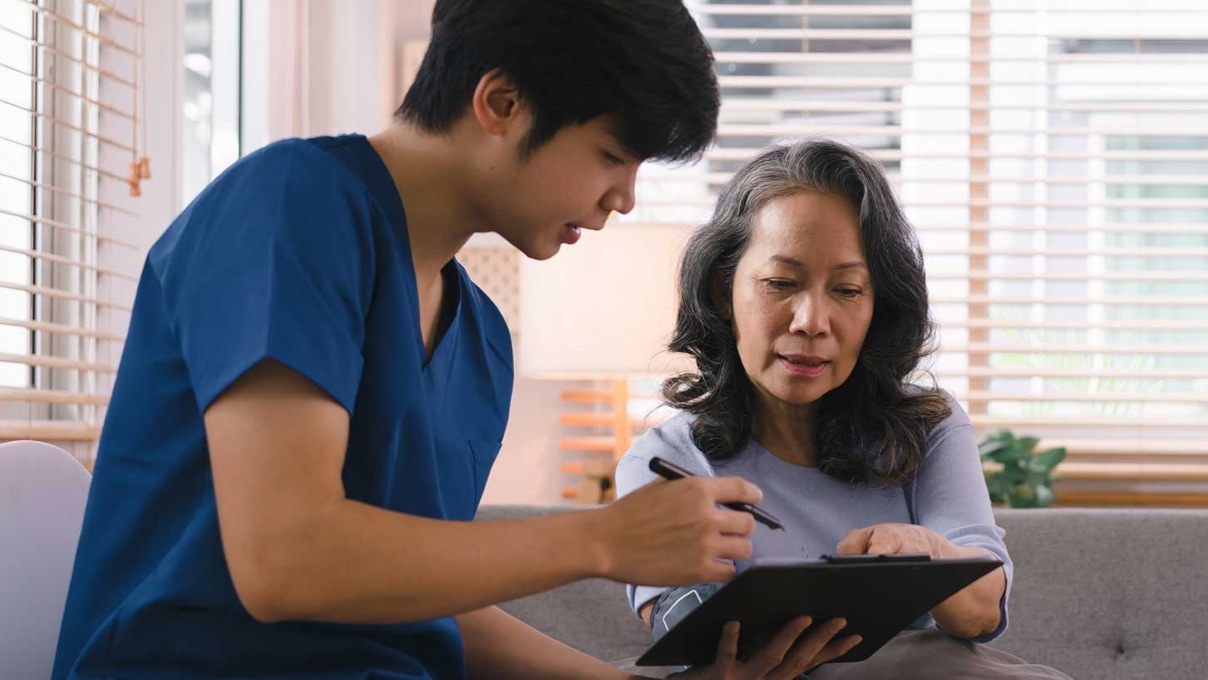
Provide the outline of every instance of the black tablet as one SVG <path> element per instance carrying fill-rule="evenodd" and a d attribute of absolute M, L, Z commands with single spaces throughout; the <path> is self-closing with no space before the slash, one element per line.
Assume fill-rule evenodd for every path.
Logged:
<path fill-rule="evenodd" d="M 994 557 L 934 560 L 925 555 L 859 556 L 827 556 L 815 561 L 762 560 L 750 566 L 678 622 L 637 660 L 639 666 L 705 665 L 714 662 L 723 624 L 734 619 L 741 623 L 738 658 L 745 661 L 765 645 L 790 619 L 802 615 L 812 615 L 815 627 L 834 617 L 844 617 L 849 624 L 837 637 L 856 633 L 863 637 L 862 642 L 835 662 L 846 662 L 866 659 L 902 630 L 956 592 L 1003 564 Z"/>

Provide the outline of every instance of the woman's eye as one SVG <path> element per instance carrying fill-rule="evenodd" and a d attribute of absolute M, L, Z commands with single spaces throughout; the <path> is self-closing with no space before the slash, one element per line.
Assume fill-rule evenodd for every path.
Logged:
<path fill-rule="evenodd" d="M 607 151 L 600 151 L 604 157 L 610 164 L 615 165 L 623 165 L 625 161 L 619 157 Z"/>
<path fill-rule="evenodd" d="M 795 281 L 784 279 L 768 279 L 764 281 L 769 287 L 778 290 L 785 290 L 795 287 Z"/>
<path fill-rule="evenodd" d="M 835 291 L 841 296 L 847 298 L 853 298 L 857 297 L 862 294 L 862 290 L 855 288 L 840 288 Z"/>

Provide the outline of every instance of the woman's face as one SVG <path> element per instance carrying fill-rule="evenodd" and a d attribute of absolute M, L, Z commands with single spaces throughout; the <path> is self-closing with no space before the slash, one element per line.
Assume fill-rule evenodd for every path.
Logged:
<path fill-rule="evenodd" d="M 809 405 L 844 382 L 853 371 L 873 316 L 874 292 L 861 239 L 856 209 L 848 199 L 838 194 L 806 191 L 774 199 L 755 215 L 750 242 L 737 265 L 731 296 L 731 318 L 741 361 L 764 406 Z"/>

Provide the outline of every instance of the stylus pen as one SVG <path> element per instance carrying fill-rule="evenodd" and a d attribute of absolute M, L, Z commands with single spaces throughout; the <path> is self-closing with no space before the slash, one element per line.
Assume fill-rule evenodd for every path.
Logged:
<path fill-rule="evenodd" d="M 775 517 L 766 511 L 752 504 L 740 502 L 723 503 L 724 506 L 733 510 L 751 513 L 756 520 L 775 530 L 784 530 L 783 524 Z M 655 456 L 650 460 L 649 469 L 667 479 L 671 480 L 694 476 L 691 472 Z"/>

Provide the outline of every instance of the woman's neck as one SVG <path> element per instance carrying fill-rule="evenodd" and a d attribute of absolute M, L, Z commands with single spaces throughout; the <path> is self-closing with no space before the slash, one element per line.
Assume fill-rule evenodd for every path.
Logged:
<path fill-rule="evenodd" d="M 816 467 L 818 463 L 814 436 L 816 424 L 816 406 L 812 404 L 803 405 L 789 404 L 777 401 L 771 402 L 765 397 L 756 409 L 752 434 L 758 443 L 778 458 L 792 464 L 804 467 Z"/>

